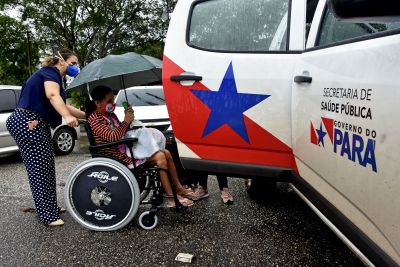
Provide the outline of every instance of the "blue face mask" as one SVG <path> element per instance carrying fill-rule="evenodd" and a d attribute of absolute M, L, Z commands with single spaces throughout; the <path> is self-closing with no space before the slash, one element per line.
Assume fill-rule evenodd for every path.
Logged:
<path fill-rule="evenodd" d="M 66 73 L 68 76 L 75 77 L 80 73 L 80 70 L 78 66 L 70 64 L 67 63 L 61 55 L 60 52 L 56 52 L 58 53 L 58 56 L 55 56 L 65 62 L 65 63 L 69 65 L 67 66 L 66 70 Z"/>
<path fill-rule="evenodd" d="M 67 75 L 72 77 L 76 77 L 80 72 L 80 71 L 79 67 L 75 65 L 70 65 L 70 63 L 67 67 L 66 72 Z"/>

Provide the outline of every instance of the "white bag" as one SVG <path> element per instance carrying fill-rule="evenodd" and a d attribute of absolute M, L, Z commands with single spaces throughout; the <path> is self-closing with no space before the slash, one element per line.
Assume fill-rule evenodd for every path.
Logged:
<path fill-rule="evenodd" d="M 156 129 L 152 128 L 147 128 L 143 127 L 138 129 L 128 131 L 125 136 L 127 138 L 138 138 L 138 142 L 134 144 L 133 149 L 133 155 L 135 159 L 145 159 L 150 157 L 156 153 L 156 152 L 165 150 L 166 142 L 165 137 L 162 132 Z M 131 157 L 129 149 L 127 149 L 127 156 Z"/>

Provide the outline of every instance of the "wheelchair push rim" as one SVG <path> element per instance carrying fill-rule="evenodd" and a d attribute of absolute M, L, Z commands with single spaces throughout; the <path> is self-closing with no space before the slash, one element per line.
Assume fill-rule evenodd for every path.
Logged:
<path fill-rule="evenodd" d="M 139 207 L 141 198 L 139 186 L 133 173 L 124 165 L 114 160 L 106 158 L 94 158 L 83 162 L 74 169 L 69 176 L 65 188 L 65 201 L 67 209 L 73 218 L 82 226 L 88 229 L 98 231 L 113 231 L 122 228 L 131 222 L 135 216 Z"/>

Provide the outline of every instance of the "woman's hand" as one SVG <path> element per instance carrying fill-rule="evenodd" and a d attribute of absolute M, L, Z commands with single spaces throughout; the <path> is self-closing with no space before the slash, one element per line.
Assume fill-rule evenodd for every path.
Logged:
<path fill-rule="evenodd" d="M 79 124 L 79 122 L 77 118 L 71 115 L 68 115 L 64 117 L 66 123 L 69 127 L 73 127 L 73 128 L 78 126 Z"/>
<path fill-rule="evenodd" d="M 85 119 L 86 117 L 86 116 L 85 112 L 82 111 L 70 105 L 66 105 L 68 110 L 72 116 L 73 116 L 79 119 Z"/>
<path fill-rule="evenodd" d="M 128 123 L 129 125 L 134 119 L 134 112 L 131 106 L 129 108 L 125 109 L 125 114 L 124 121 Z"/>

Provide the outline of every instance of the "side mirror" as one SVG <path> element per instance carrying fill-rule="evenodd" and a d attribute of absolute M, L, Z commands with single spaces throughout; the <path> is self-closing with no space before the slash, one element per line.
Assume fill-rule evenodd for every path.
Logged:
<path fill-rule="evenodd" d="M 332 0 L 328 0 L 327 3 L 330 10 L 334 15 L 337 18 L 342 21 L 363 22 L 387 22 L 400 21 L 400 0 Z"/>

